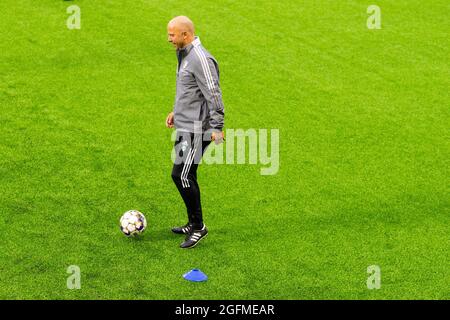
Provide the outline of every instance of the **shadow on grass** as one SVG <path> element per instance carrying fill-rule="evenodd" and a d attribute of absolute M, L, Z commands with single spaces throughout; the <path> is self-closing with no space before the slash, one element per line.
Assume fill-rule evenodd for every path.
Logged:
<path fill-rule="evenodd" d="M 171 232 L 172 231 L 168 228 L 161 228 L 157 230 L 147 230 L 141 235 L 136 235 L 138 236 L 127 238 L 134 241 L 141 242 L 155 242 L 168 241 L 172 242 L 176 240 L 177 241 L 182 241 L 183 237 L 178 235 L 178 236 Z"/>

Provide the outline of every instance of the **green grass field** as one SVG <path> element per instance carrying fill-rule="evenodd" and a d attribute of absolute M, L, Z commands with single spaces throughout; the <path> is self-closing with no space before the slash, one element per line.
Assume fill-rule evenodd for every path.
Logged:
<path fill-rule="evenodd" d="M 450 5 L 449 0 L 413 1 L 400 0 L 242 1 L 58 0 L 1 0 L 0 13 L 0 299 L 446 299 L 450 297 L 449 247 L 450 203 L 449 199 Z M 176 59 L 173 48 L 167 43 L 166 26 L 171 17 L 186 14 L 196 23 L 197 35 L 220 63 L 227 128 L 280 129 L 280 167 L 277 175 L 260 176 L 261 165 L 202 165 L 199 170 L 204 216 L 211 235 L 192 251 L 178 248 L 182 237 L 171 234 L 170 227 L 186 221 L 184 206 L 171 178 L 171 131 L 163 124 L 174 100 Z M 122 213 L 132 208 L 143 211 L 150 224 L 142 239 L 128 239 L 121 234 L 117 224 Z M 74 3 L 81 7 L 81 30 L 68 30 L 66 8 Z M 67 266 L 78 265 L 81 269 L 81 290 L 70 290 L 66 288 Z M 367 6 L 377 4 L 381 9 L 382 29 L 367 29 Z M 381 267 L 381 289 L 369 290 L 366 284 L 370 264 Z M 199 268 L 209 276 L 208 282 L 196 284 L 185 281 L 181 275 L 193 268 Z"/>

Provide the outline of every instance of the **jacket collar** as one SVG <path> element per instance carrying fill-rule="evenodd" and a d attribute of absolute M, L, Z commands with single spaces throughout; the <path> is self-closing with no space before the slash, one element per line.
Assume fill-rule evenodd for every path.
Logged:
<path fill-rule="evenodd" d="M 181 49 L 177 49 L 177 51 L 185 56 L 187 56 L 192 49 L 194 47 L 198 47 L 201 43 L 200 38 L 196 36 L 195 36 L 194 40 L 189 44 L 183 48 Z"/>

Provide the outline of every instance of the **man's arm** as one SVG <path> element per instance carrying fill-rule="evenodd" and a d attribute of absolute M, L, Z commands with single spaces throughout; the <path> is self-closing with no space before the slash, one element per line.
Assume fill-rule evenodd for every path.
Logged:
<path fill-rule="evenodd" d="M 198 54 L 200 61 L 196 67 L 194 74 L 198 85 L 208 104 L 210 119 L 210 127 L 217 132 L 221 132 L 224 125 L 224 107 L 222 99 L 222 95 L 219 83 L 219 76 L 214 61 L 205 57 L 204 53 L 200 52 Z"/>

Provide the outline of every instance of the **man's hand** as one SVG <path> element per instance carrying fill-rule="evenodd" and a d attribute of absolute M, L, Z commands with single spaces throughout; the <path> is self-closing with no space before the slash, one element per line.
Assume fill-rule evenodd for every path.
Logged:
<path fill-rule="evenodd" d="M 171 128 L 175 127 L 174 126 L 174 113 L 172 112 L 170 112 L 167 117 L 166 120 L 166 127 Z"/>
<path fill-rule="evenodd" d="M 212 132 L 211 136 L 211 140 L 215 142 L 217 144 L 219 144 L 223 142 L 224 140 L 224 132 L 222 131 L 220 132 Z"/>

